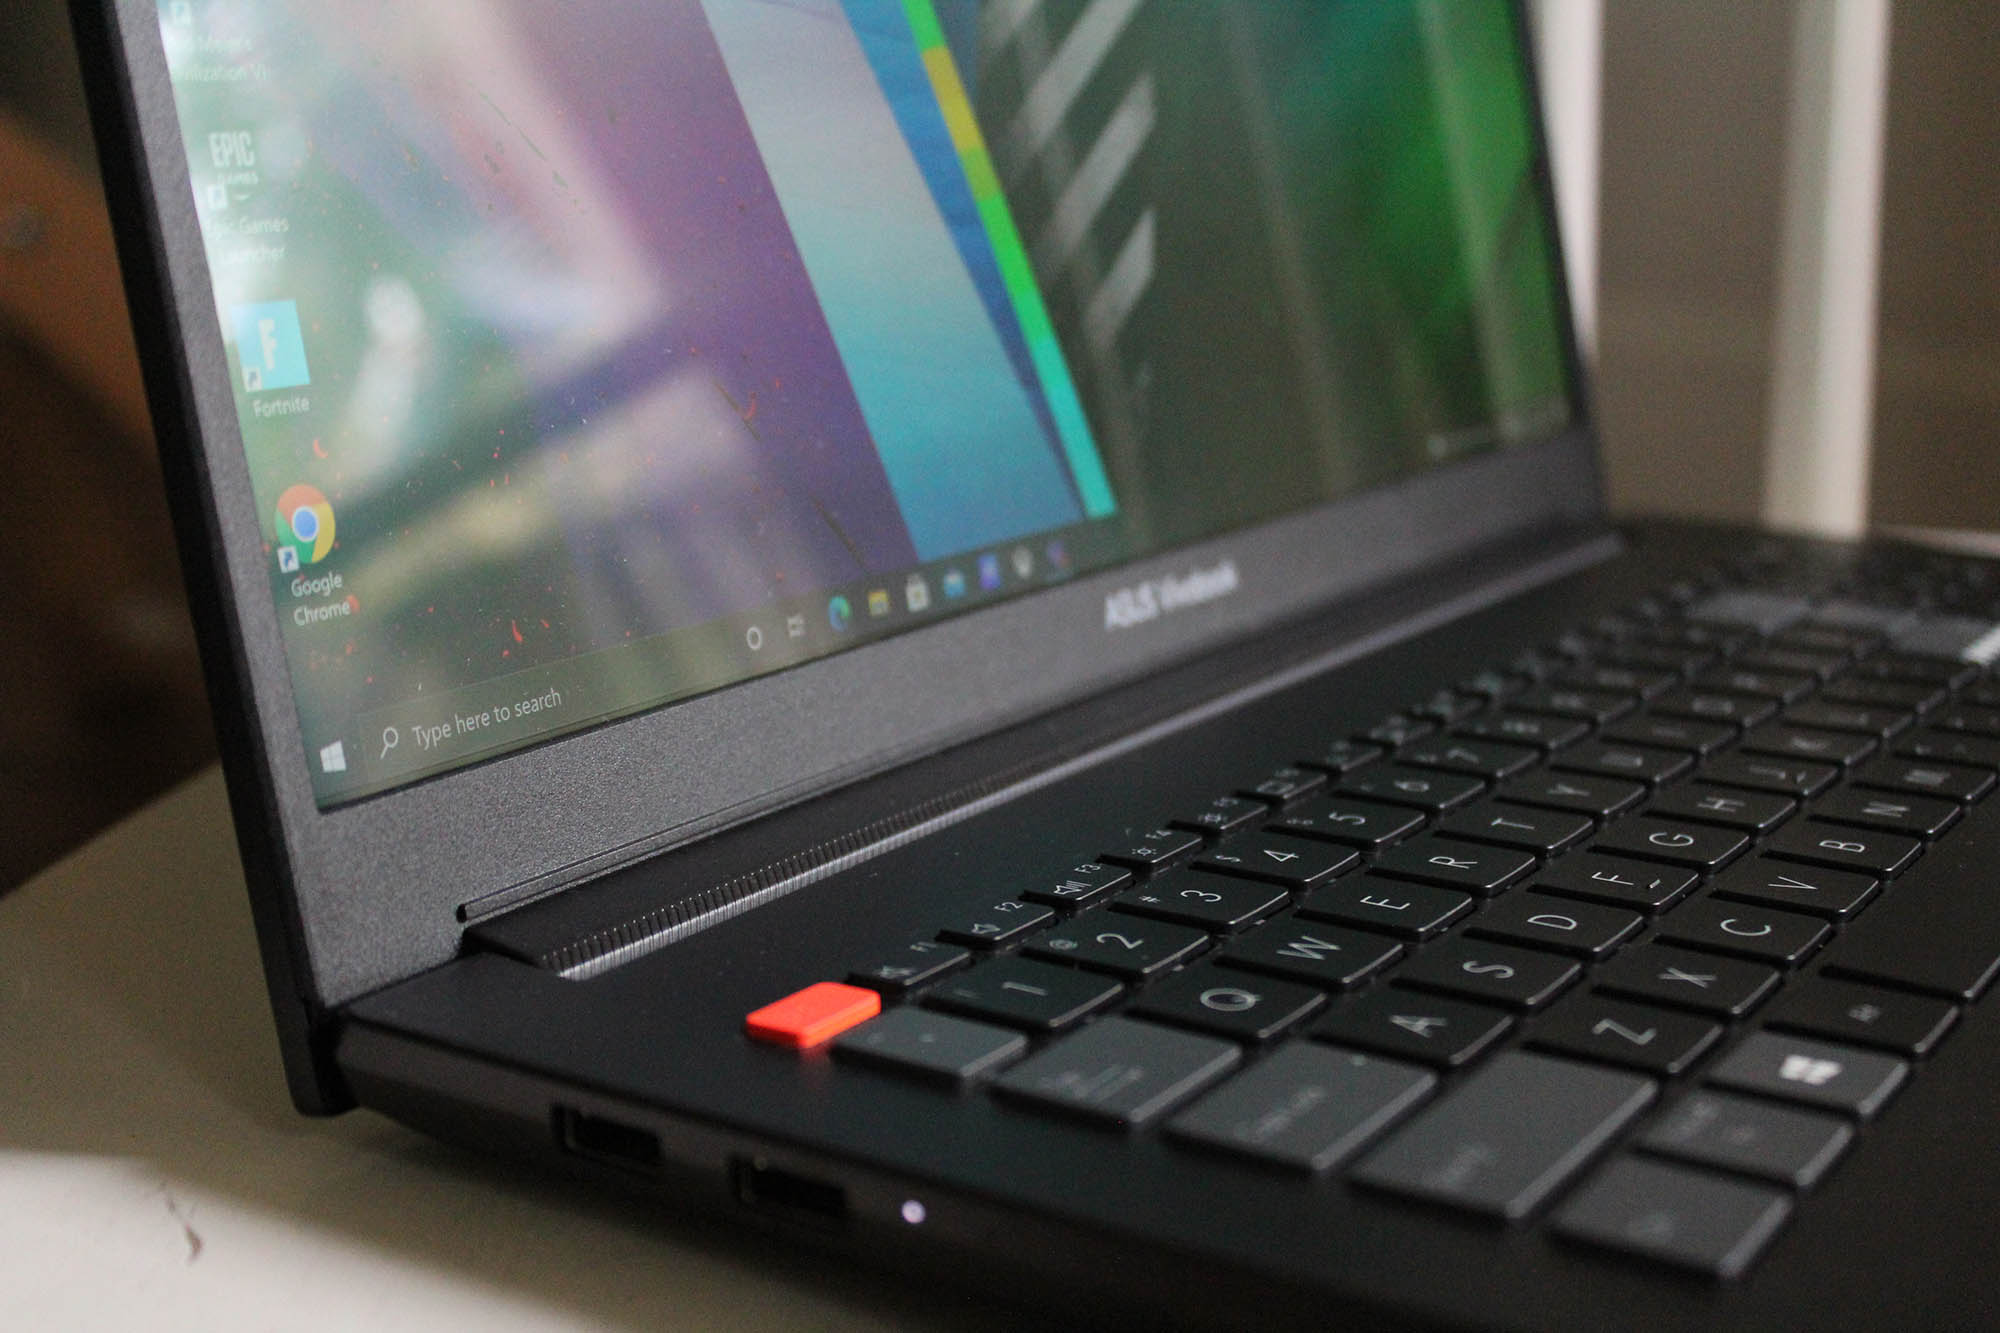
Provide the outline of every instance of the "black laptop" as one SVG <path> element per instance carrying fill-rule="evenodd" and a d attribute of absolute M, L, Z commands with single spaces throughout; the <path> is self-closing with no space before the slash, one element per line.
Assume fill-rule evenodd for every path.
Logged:
<path fill-rule="evenodd" d="M 1979 998 L 2000 965 L 1998 566 L 1916 550 L 1606 520 L 1518 12 L 1504 5 L 1113 0 L 463 0 L 81 0 L 74 9 L 291 1089 L 307 1113 L 366 1106 L 443 1137 L 550 1164 L 1068 1319 L 1115 1323 L 1957 1327 L 1989 1321 L 1997 1022 Z"/>

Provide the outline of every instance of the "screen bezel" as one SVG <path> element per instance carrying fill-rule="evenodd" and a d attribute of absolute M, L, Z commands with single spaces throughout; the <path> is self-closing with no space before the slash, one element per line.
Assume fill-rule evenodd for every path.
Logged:
<path fill-rule="evenodd" d="M 224 349 L 153 0 L 112 0 L 137 157 L 121 167 L 135 173 L 155 291 L 135 293 L 135 317 L 168 336 L 143 340 L 163 452 L 181 451 L 169 472 L 184 551 L 196 596 L 214 599 L 202 618 L 238 818 L 266 825 L 240 830 L 254 894 L 275 896 L 293 957 L 293 981 L 310 1007 L 329 1007 L 455 956 L 465 919 L 654 852 L 1134 677 L 1462 550 L 1538 529 L 1601 522 L 1603 509 L 1594 442 L 1562 282 L 1556 294 L 1572 391 L 1572 425 L 1554 439 L 1509 448 L 1159 555 L 330 810 L 316 805 Z M 1104 599 L 1113 589 L 1232 560 L 1241 585 L 1233 595 L 1114 634 L 1105 630 Z M 1540 207 L 1556 236 L 1546 156 L 1536 125 Z"/>

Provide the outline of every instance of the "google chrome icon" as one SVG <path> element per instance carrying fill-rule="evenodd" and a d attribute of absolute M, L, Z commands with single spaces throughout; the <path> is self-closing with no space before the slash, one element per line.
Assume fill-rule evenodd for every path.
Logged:
<path fill-rule="evenodd" d="M 332 508 L 324 495 L 315 487 L 301 483 L 287 488 L 279 497 L 276 507 L 276 536 L 279 549 L 291 548 L 300 565 L 315 563 L 325 558 L 333 549 L 335 538 L 335 520 Z"/>

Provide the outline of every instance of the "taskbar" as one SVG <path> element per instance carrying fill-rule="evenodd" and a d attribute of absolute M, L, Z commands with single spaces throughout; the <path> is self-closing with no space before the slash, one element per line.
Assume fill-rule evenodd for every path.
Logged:
<path fill-rule="evenodd" d="M 1118 561 L 1125 554 L 1118 524 L 1100 519 L 984 548 L 761 607 L 755 611 L 674 630 L 462 687 L 366 711 L 328 734 L 308 736 L 307 749 L 316 802 L 323 810 L 587 729 L 800 665 L 1048 586 Z"/>

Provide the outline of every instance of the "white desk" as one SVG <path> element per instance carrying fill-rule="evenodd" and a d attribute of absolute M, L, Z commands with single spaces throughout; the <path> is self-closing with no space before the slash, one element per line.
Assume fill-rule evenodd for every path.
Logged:
<path fill-rule="evenodd" d="M 701 1228 L 646 1206 L 435 1143 L 367 1111 L 318 1121 L 294 1113 L 285 1093 L 220 775 L 213 769 L 153 804 L 0 902 L 0 1326 L 10 1329 L 539 1329 L 598 1327 L 884 1329 L 952 1324 L 991 1329 L 1017 1326 L 1020 1317 L 787 1254 L 769 1241 Z"/>

